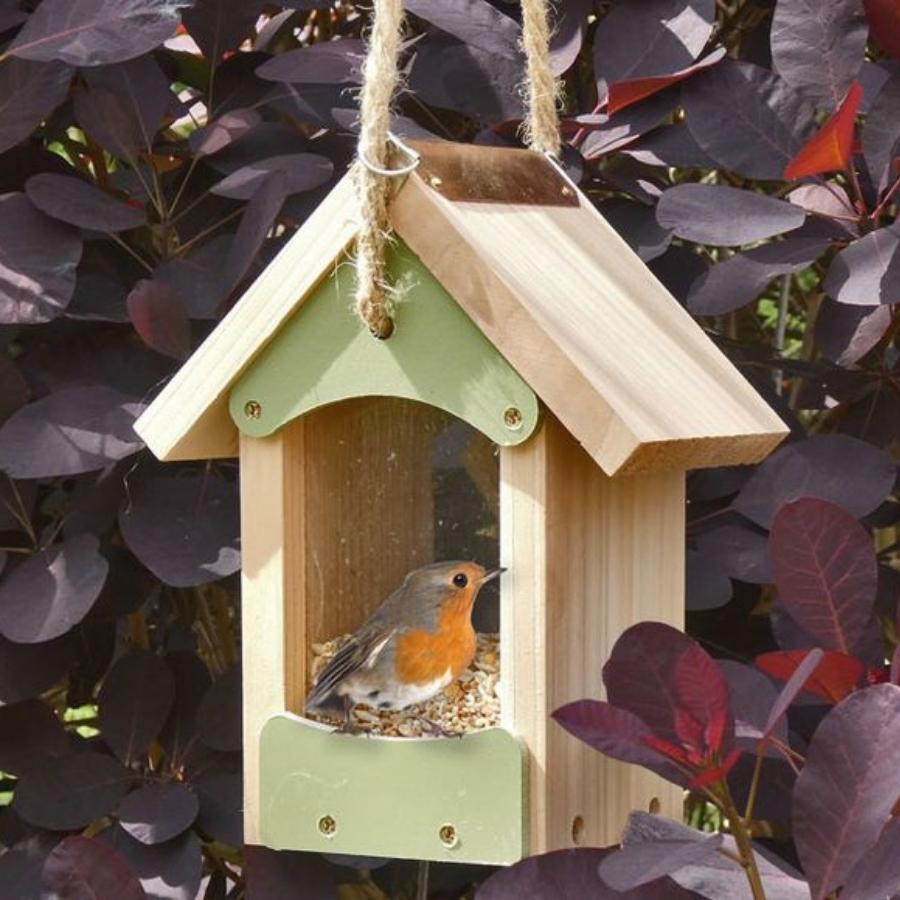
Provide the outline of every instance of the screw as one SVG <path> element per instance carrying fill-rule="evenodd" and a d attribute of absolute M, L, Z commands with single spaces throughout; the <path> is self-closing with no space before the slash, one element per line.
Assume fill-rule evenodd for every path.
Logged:
<path fill-rule="evenodd" d="M 429 183 L 433 188 L 437 189 L 441 187 L 443 183 L 442 179 L 436 175 L 432 175 L 429 179 Z"/>
<path fill-rule="evenodd" d="M 523 417 L 521 412 L 517 407 L 511 406 L 504 411 L 503 416 L 504 423 L 506 427 L 512 430 L 517 430 L 521 428 L 523 424 Z"/>
<path fill-rule="evenodd" d="M 254 419 L 259 419 L 262 414 L 262 406 L 257 400 L 250 400 L 245 403 L 244 409 L 244 413 L 247 418 Z"/>
<path fill-rule="evenodd" d="M 574 193 L 572 189 L 566 185 L 562 185 L 561 192 L 562 196 L 567 197 L 571 197 Z"/>
<path fill-rule="evenodd" d="M 318 820 L 318 830 L 325 837 L 330 838 L 334 836 L 337 830 L 337 824 L 334 818 L 328 814 Z"/>
<path fill-rule="evenodd" d="M 457 831 L 454 825 L 450 824 L 444 824 L 439 830 L 439 838 L 442 844 L 449 849 L 454 847 L 459 843 L 459 839 Z"/>

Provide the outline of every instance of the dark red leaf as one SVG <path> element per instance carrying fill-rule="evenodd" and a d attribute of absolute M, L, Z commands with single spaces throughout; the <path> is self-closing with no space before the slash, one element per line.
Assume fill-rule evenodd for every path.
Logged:
<path fill-rule="evenodd" d="M 108 387 L 92 385 L 57 391 L 27 405 L 11 416 L 0 429 L 0 468 L 13 478 L 39 478 L 78 474 L 98 470 L 137 452 L 143 445 L 134 432 L 132 424 L 144 406 Z"/>
<path fill-rule="evenodd" d="M 152 742 L 160 733 L 172 707 L 175 687 L 173 675 L 162 658 L 145 650 L 121 657 L 106 675 L 98 699 L 100 728 L 104 741 L 126 765 L 145 755 Z"/>
<path fill-rule="evenodd" d="M 686 82 L 682 91 L 688 126 L 700 147 L 723 167 L 749 178 L 780 180 L 785 167 L 814 128 L 813 109 L 806 99 L 771 71 L 747 62 L 725 59 L 722 63 Z"/>
<path fill-rule="evenodd" d="M 873 231 L 855 241 L 837 254 L 833 260 L 824 281 L 824 288 L 828 295 L 841 303 L 863 306 L 875 306 L 879 304 L 892 304 L 900 302 L 900 225 L 894 225 Z"/>
<path fill-rule="evenodd" d="M 214 194 L 234 199 L 250 199 L 263 185 L 272 173 L 279 172 L 284 173 L 286 180 L 286 193 L 291 194 L 312 190 L 328 182 L 333 175 L 334 167 L 330 160 L 320 155 L 308 153 L 299 153 L 271 157 L 252 163 L 233 172 L 211 189 Z"/>
<path fill-rule="evenodd" d="M 818 666 L 801 689 L 833 704 L 841 701 L 858 687 L 865 671 L 865 666 L 859 659 L 834 651 L 827 651 Z M 774 651 L 757 656 L 755 662 L 760 669 L 776 679 L 787 682 L 808 657 L 809 650 L 790 650 L 788 651 Z"/>
<path fill-rule="evenodd" d="M 49 173 L 44 173 L 30 177 L 25 184 L 26 195 L 39 210 L 54 218 L 82 228 L 99 231 L 116 232 L 134 228 L 146 223 L 146 216 L 143 210 L 121 202 L 93 185 L 79 178 Z"/>
<path fill-rule="evenodd" d="M 242 744 L 242 690 L 241 669 L 236 665 L 215 681 L 201 703 L 198 713 L 198 730 L 201 740 L 210 748 L 224 752 L 240 751 Z"/>
<path fill-rule="evenodd" d="M 869 900 L 876 897 L 894 897 L 900 889 L 900 818 L 894 817 L 886 824 L 873 847 L 862 855 L 851 870 L 841 894 L 841 900 Z"/>
<path fill-rule="evenodd" d="M 845 171 L 850 164 L 852 154 L 856 115 L 862 98 L 862 89 L 858 81 L 854 81 L 847 95 L 837 110 L 795 155 L 784 170 L 784 177 L 787 181 L 832 171 Z"/>
<path fill-rule="evenodd" d="M 117 851 L 100 841 L 87 837 L 77 835 L 64 838 L 49 855 L 44 863 L 42 876 L 44 885 L 60 900 L 143 900 L 146 895 L 136 875 L 125 859 Z"/>
<path fill-rule="evenodd" d="M 871 307 L 850 306 L 825 297 L 815 320 L 815 335 L 817 347 L 825 357 L 839 365 L 847 367 L 853 366 L 878 344 L 890 325 L 893 313 L 892 308 L 886 305 Z"/>
<path fill-rule="evenodd" d="M 144 844 L 151 845 L 162 843 L 176 837 L 192 825 L 199 811 L 199 802 L 194 792 L 182 784 L 174 782 L 163 782 L 144 786 L 128 794 L 119 807 L 119 820 L 121 827 L 135 839 Z"/>
<path fill-rule="evenodd" d="M 617 81 L 610 85 L 607 109 L 610 116 L 617 112 L 693 75 L 697 72 L 707 68 L 721 61 L 725 55 L 725 48 L 718 48 L 701 60 L 685 68 L 667 75 L 652 76 L 622 81 Z"/>
<path fill-rule="evenodd" d="M 365 46 L 362 41 L 351 39 L 319 43 L 278 54 L 257 68 L 256 73 L 259 77 L 270 81 L 309 84 L 357 84 L 361 82 L 361 69 L 365 54 Z"/>
<path fill-rule="evenodd" d="M 801 441 L 794 442 L 781 447 L 759 467 L 738 495 L 733 505 L 736 510 L 763 527 L 769 528 L 776 513 L 784 504 L 801 497 L 817 497 L 836 504 L 858 517 L 867 515 L 880 505 L 892 488 L 896 477 L 896 466 L 888 454 L 866 442 L 843 435 L 820 435 Z"/>
<path fill-rule="evenodd" d="M 24 194 L 13 193 L 0 197 L 0 324 L 32 324 L 49 321 L 63 312 L 74 292 L 76 267 L 81 257 L 83 243 L 75 230 L 54 220 L 36 209 Z"/>
<path fill-rule="evenodd" d="M 132 324 L 146 346 L 176 360 L 185 360 L 190 353 L 191 343 L 190 322 L 180 297 L 165 281 L 144 279 L 137 282 L 127 298 L 127 308 Z"/>
<path fill-rule="evenodd" d="M 107 561 L 99 552 L 99 542 L 95 535 L 82 534 L 50 547 L 30 557 L 6 574 L 0 586 L 0 630 L 7 639 L 21 643 L 43 643 L 65 634 L 85 617 L 99 596 L 107 577 L 109 567 Z"/>
<path fill-rule="evenodd" d="M 615 6 L 599 21 L 594 38 L 594 70 L 598 83 L 598 92 L 602 100 L 609 84 L 648 77 L 670 75 L 690 66 L 705 46 L 711 34 L 715 19 L 715 8 L 712 0 L 688 0 L 682 3 L 676 13 L 669 0 L 645 0 L 641 4 L 625 7 Z"/>
<path fill-rule="evenodd" d="M 858 74 L 863 62 L 868 30 L 859 0 L 830 0 L 826 4 L 810 0 L 778 0 L 772 21 L 771 45 L 774 68 L 789 84 L 802 91 L 817 104 L 831 110 L 836 108 Z"/>
<path fill-rule="evenodd" d="M 883 752 L 885 748 L 896 747 L 900 741 L 900 686 L 880 684 L 852 694 L 832 710 L 815 732 L 794 791 L 793 831 L 798 855 L 809 880 L 813 897 L 817 900 L 844 884 L 858 860 L 877 840 L 900 793 L 900 771 L 892 754 Z"/>
<path fill-rule="evenodd" d="M 797 696 L 807 683 L 824 658 L 824 651 L 818 648 L 809 651 L 806 656 L 790 676 L 771 708 L 763 729 L 763 734 L 767 737 L 774 733 L 782 723 L 782 718 Z"/>
<path fill-rule="evenodd" d="M 212 475 L 197 474 L 181 478 L 165 476 L 136 481 L 132 486 L 131 501 L 121 512 L 119 521 L 124 539 L 134 554 L 162 581 L 177 587 L 185 587 L 208 583 L 232 574 L 240 568 L 239 535 L 239 511 L 236 485 Z"/>
<path fill-rule="evenodd" d="M 146 52 L 173 35 L 179 21 L 178 9 L 181 4 L 172 0 L 44 0 L 21 30 L 7 51 L 11 55 L 39 61 L 59 60 L 75 66 L 93 66 L 129 60 Z"/>
<path fill-rule="evenodd" d="M 701 184 L 680 184 L 663 192 L 657 207 L 657 218 L 662 226 L 671 230 L 680 237 L 700 243 L 724 246 L 747 244 L 799 228 L 806 220 L 806 212 L 791 204 L 763 194 L 724 186 Z"/>
<path fill-rule="evenodd" d="M 885 51 L 895 58 L 900 60 L 900 0 L 863 0 L 865 10 L 871 29 L 872 34 Z"/>
<path fill-rule="evenodd" d="M 521 29 L 515 20 L 504 14 L 484 0 L 458 0 L 452 4 L 441 0 L 406 0 L 405 8 L 409 11 L 468 44 L 495 55 L 515 59 L 520 55 Z"/>
<path fill-rule="evenodd" d="M 13 807 L 24 820 L 38 827 L 60 831 L 80 829 L 112 811 L 127 791 L 131 775 L 128 770 L 112 757 L 94 752 L 72 753 L 55 759 L 51 767 L 39 759 L 23 773 L 17 785 Z"/>
<path fill-rule="evenodd" d="M 71 748 L 63 725 L 50 708 L 39 700 L 27 700 L 22 702 L 0 706 L 0 759 L 0 770 L 15 775 L 19 774 L 40 757 L 48 758 L 67 754 Z"/>
<path fill-rule="evenodd" d="M 770 537 L 770 552 L 781 601 L 791 616 L 824 648 L 850 654 L 864 632 L 870 618 L 877 590 L 877 561 L 871 537 L 852 515 L 830 502 L 813 498 L 802 498 L 782 506 L 774 520 Z"/>
<path fill-rule="evenodd" d="M 65 98 L 68 92 L 73 72 L 71 68 L 59 63 L 42 64 L 23 59 L 11 58 L 4 61 L 0 68 L 0 152 L 5 151 L 26 138 Z"/>

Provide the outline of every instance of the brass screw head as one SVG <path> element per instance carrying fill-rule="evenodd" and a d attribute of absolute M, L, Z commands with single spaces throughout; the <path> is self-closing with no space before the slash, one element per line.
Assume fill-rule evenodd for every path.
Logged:
<path fill-rule="evenodd" d="M 248 400 L 244 406 L 244 413 L 247 418 L 254 419 L 259 419 L 262 414 L 262 406 L 257 400 Z"/>
<path fill-rule="evenodd" d="M 512 430 L 517 430 L 521 428 L 523 424 L 523 416 L 520 410 L 517 407 L 511 406 L 504 411 L 503 416 L 504 423 L 506 427 Z"/>
<path fill-rule="evenodd" d="M 334 818 L 328 814 L 319 819 L 318 824 L 318 830 L 325 837 L 330 838 L 334 836 L 337 830 L 337 824 Z"/>
<path fill-rule="evenodd" d="M 437 189 L 441 187 L 443 183 L 442 179 L 436 175 L 432 175 L 429 179 L 429 183 L 433 188 Z"/>
<path fill-rule="evenodd" d="M 459 843 L 459 839 L 457 831 L 454 825 L 448 823 L 441 826 L 439 830 L 439 838 L 442 844 L 449 849 L 454 847 Z"/>
<path fill-rule="evenodd" d="M 571 197 L 574 193 L 572 189 L 567 185 L 562 185 L 561 192 L 562 196 L 567 197 Z"/>

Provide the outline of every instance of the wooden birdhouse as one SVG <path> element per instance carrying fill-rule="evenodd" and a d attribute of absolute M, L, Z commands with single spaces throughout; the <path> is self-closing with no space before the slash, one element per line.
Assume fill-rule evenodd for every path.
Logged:
<path fill-rule="evenodd" d="M 564 732 L 549 715 L 565 702 L 601 694 L 600 668 L 620 633 L 642 619 L 684 624 L 685 470 L 760 461 L 785 436 L 786 427 L 684 310 L 553 162 L 538 153 L 437 142 L 416 144 L 419 166 L 399 183 L 390 209 L 396 236 L 387 263 L 400 292 L 389 339 L 373 339 L 352 310 L 357 202 L 349 176 L 336 187 L 140 418 L 136 430 L 161 460 L 240 457 L 246 841 L 284 849 L 504 864 L 529 854 L 581 844 L 604 846 L 616 840 L 628 811 L 655 802 L 674 813 L 680 793 L 652 774 L 608 760 Z M 482 556 L 495 554 L 508 570 L 500 581 L 500 725 L 457 739 L 366 737 L 337 733 L 302 716 L 314 645 L 356 628 L 414 567 L 441 558 L 474 558 L 477 541 Z M 467 491 L 482 506 L 471 517 L 459 496 Z"/>

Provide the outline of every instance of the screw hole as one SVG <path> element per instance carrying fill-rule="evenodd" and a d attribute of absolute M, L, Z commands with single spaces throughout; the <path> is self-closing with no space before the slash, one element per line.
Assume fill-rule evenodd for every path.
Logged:
<path fill-rule="evenodd" d="M 327 815 L 320 818 L 318 822 L 318 830 L 325 837 L 330 838 L 334 836 L 337 830 L 337 824 L 334 818 L 329 815 Z"/>
<path fill-rule="evenodd" d="M 579 845 L 583 842 L 584 822 L 582 815 L 576 815 L 573 820 L 571 832 L 572 840 L 575 845 Z"/>
<path fill-rule="evenodd" d="M 649 801 L 648 808 L 649 813 L 654 815 L 658 815 L 661 811 L 661 802 L 658 797 L 654 797 Z"/>

